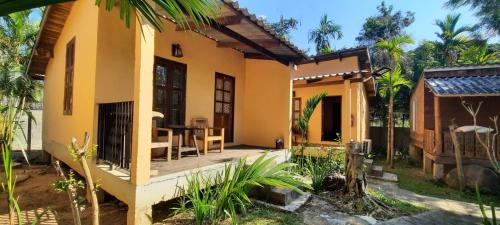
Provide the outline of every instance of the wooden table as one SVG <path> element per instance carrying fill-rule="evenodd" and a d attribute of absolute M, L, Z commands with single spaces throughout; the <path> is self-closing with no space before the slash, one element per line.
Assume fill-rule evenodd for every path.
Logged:
<path fill-rule="evenodd" d="M 196 151 L 198 157 L 200 155 L 196 140 L 195 139 L 193 135 L 193 137 L 195 145 L 195 147 L 187 147 L 183 146 L 185 133 L 188 131 L 193 134 L 194 132 L 192 131 L 203 129 L 197 127 L 182 125 L 170 125 L 166 127 L 173 130 L 173 136 L 177 135 L 178 137 L 178 147 L 177 145 L 178 151 L 178 159 L 182 158 L 181 157 L 181 153 L 183 152 L 190 151 Z"/>

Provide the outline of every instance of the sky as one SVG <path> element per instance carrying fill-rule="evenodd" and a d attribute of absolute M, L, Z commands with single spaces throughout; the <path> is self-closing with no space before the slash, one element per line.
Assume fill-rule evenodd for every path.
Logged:
<path fill-rule="evenodd" d="M 298 19 L 300 23 L 299 28 L 291 32 L 291 41 L 301 49 L 310 49 L 309 54 L 314 53 L 314 43 L 308 43 L 308 32 L 319 26 L 320 17 L 326 13 L 333 22 L 341 25 L 344 36 L 342 39 L 331 42 L 332 46 L 336 49 L 354 47 L 358 45 L 355 39 L 358 35 L 366 18 L 372 16 L 377 15 L 377 7 L 383 0 L 239 0 L 240 7 L 244 7 L 256 15 L 265 17 L 268 22 L 274 22 L 278 21 L 281 15 Z M 423 40 L 433 40 L 438 39 L 434 33 L 438 31 L 438 27 L 434 25 L 436 19 L 444 19 L 448 13 L 462 13 L 459 25 L 472 25 L 478 23 L 479 20 L 475 17 L 473 10 L 470 10 L 468 6 L 462 7 L 454 10 L 444 7 L 445 0 L 386 0 L 386 5 L 390 4 L 394 6 L 394 11 L 400 10 L 404 12 L 412 10 L 415 14 L 415 22 L 406 30 L 415 40 L 415 44 L 406 48 L 412 49 Z M 498 42 L 498 37 L 492 41 Z"/>

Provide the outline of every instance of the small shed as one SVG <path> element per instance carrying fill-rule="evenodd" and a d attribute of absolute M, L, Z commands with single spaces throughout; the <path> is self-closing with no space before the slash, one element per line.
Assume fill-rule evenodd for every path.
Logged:
<path fill-rule="evenodd" d="M 410 154 L 413 159 L 421 163 L 425 172 L 432 172 L 435 179 L 443 178 L 444 174 L 455 166 L 455 159 L 453 145 L 448 127 L 453 119 L 457 126 L 473 125 L 473 119 L 462 105 L 462 101 L 476 105 L 482 101 L 482 106 L 478 115 L 477 126 L 493 127 L 489 118 L 495 115 L 500 115 L 500 64 L 490 64 L 488 65 L 469 65 L 465 66 L 430 68 L 424 70 L 411 96 L 410 103 Z M 476 164 L 488 167 L 490 166 L 485 150 L 477 141 L 473 132 L 459 134 L 458 138 L 462 147 L 461 151 L 464 164 Z M 500 157 L 500 141 L 494 144 L 496 148 L 496 156 Z"/>

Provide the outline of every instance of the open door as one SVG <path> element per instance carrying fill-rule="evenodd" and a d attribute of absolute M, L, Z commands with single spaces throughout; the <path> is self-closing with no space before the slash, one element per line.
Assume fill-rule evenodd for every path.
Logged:
<path fill-rule="evenodd" d="M 335 141 L 339 138 L 337 134 L 341 135 L 341 100 L 342 102 L 341 96 L 328 96 L 322 99 L 322 141 Z"/>

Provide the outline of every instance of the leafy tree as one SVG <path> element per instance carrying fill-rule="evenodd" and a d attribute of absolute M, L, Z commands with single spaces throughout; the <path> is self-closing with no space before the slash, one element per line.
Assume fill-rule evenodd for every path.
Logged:
<path fill-rule="evenodd" d="M 468 32 L 472 32 L 478 29 L 474 26 L 465 26 L 457 27 L 457 25 L 461 15 L 459 14 L 448 14 L 444 20 L 436 20 L 435 24 L 440 28 L 440 32 L 436 32 L 436 34 L 440 40 L 438 47 L 442 53 L 441 60 L 442 63 L 449 66 L 456 64 L 457 60 L 458 60 L 460 48 L 464 47 L 464 45 L 470 40 L 464 33 Z"/>
<path fill-rule="evenodd" d="M 473 44 L 473 45 L 461 50 L 460 54 L 460 58 L 458 59 L 458 63 L 461 64 L 481 64 L 498 62 L 498 52 L 488 52 L 488 46 L 486 42 L 482 42 L 484 43 Z"/>
<path fill-rule="evenodd" d="M 154 0 L 154 5 L 150 4 L 148 0 L 104 0 L 106 10 L 111 11 L 115 5 L 119 3 L 120 13 L 120 17 L 125 23 L 127 27 L 130 27 L 131 21 L 133 16 L 132 12 L 136 11 L 141 15 L 158 30 L 162 32 L 162 22 L 159 14 L 156 13 L 155 8 L 161 9 L 164 11 L 181 26 L 187 26 L 188 19 L 198 25 L 205 23 L 210 23 L 217 14 L 219 1 L 215 0 L 184 0 L 180 1 L 174 0 Z M 40 1 L 28 0 L 24 1 L 16 0 L 5 0 L 0 2 L 0 16 L 6 15 L 11 13 L 44 6 L 71 1 L 69 0 L 54 0 Z M 102 0 L 96 0 L 96 5 L 101 6 Z"/>
<path fill-rule="evenodd" d="M 397 64 L 396 67 L 392 72 L 388 72 L 384 73 L 381 77 L 377 79 L 378 91 L 381 97 L 385 98 L 389 98 L 388 112 L 389 116 L 388 121 L 388 135 L 387 156 L 388 164 L 389 162 L 392 169 L 394 166 L 393 162 L 395 153 L 394 148 L 394 128 L 393 130 L 394 122 L 394 118 L 393 114 L 394 106 L 394 98 L 398 93 L 402 87 L 411 88 L 412 82 L 404 77 L 402 74 L 401 67 Z"/>
<path fill-rule="evenodd" d="M 287 39 L 291 38 L 290 37 L 290 32 L 297 29 L 299 25 L 299 21 L 297 19 L 293 18 L 284 18 L 282 14 L 280 17 L 280 19 L 278 22 L 272 23 L 270 25 L 279 35 Z"/>
<path fill-rule="evenodd" d="M 481 22 L 480 24 L 493 31 L 497 34 L 500 30 L 500 15 L 499 4 L 497 0 L 448 0 L 445 5 L 452 8 L 456 8 L 461 7 L 467 5 L 472 9 L 477 9 L 476 16 L 480 18 Z"/>
<path fill-rule="evenodd" d="M 429 67 L 433 67 L 441 65 L 439 59 L 437 45 L 438 44 L 434 41 L 423 40 L 420 45 L 413 50 L 408 53 L 410 60 L 413 73 L 413 81 L 417 81 L 420 75 L 425 68 Z"/>
<path fill-rule="evenodd" d="M 382 40 L 376 43 L 375 47 L 380 50 L 387 52 L 387 55 L 392 56 L 392 71 L 384 73 L 377 81 L 378 87 L 378 91 L 383 98 L 389 97 L 388 114 L 388 123 L 387 157 L 387 161 L 393 168 L 394 148 L 394 99 L 401 87 L 405 86 L 410 87 L 412 82 L 403 77 L 400 62 L 403 51 L 403 46 L 407 44 L 411 44 L 415 41 L 408 35 L 400 35 L 387 40 Z"/>
<path fill-rule="evenodd" d="M 377 42 L 380 39 L 388 40 L 389 39 L 399 35 L 404 34 L 404 29 L 410 26 L 414 22 L 415 18 L 413 12 L 408 11 L 404 13 L 401 11 L 392 12 L 395 10 L 392 5 L 387 6 L 384 1 L 377 7 L 378 15 L 367 18 L 358 36 L 356 39 L 359 43 L 364 45 L 371 46 Z"/>
<path fill-rule="evenodd" d="M 316 46 L 315 48 L 317 54 L 323 54 L 331 52 L 332 50 L 330 43 L 330 39 L 339 39 L 343 37 L 343 34 L 341 26 L 335 23 L 328 19 L 326 14 L 321 18 L 319 27 L 309 32 L 309 42 L 314 42 Z"/>

